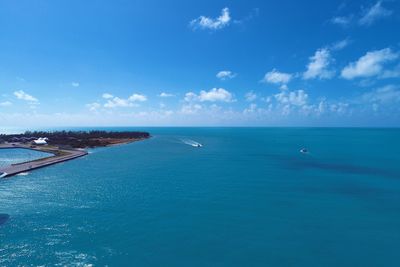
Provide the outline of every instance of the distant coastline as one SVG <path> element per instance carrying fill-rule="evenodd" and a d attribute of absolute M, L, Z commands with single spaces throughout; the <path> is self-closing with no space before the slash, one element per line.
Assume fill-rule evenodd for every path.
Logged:
<path fill-rule="evenodd" d="M 21 134 L 0 134 L 0 144 L 5 143 L 14 143 L 28 145 L 34 147 L 42 145 L 57 146 L 65 149 L 78 148 L 84 148 L 82 149 L 90 148 L 101 147 L 119 144 L 123 144 L 146 139 L 150 137 L 150 133 L 139 131 L 104 131 L 95 130 L 91 131 L 27 131 Z"/>
<path fill-rule="evenodd" d="M 89 148 L 104 147 L 125 144 L 150 138 L 150 134 L 146 132 L 127 131 L 121 132 L 95 131 L 64 131 L 46 132 L 38 131 L 32 132 L 28 131 L 22 134 L 0 134 L 0 149 L 11 149 L 15 148 L 35 150 L 53 154 L 53 156 L 43 158 L 30 161 L 12 164 L 9 166 L 0 169 L 0 178 L 7 177 L 62 162 L 84 156 L 89 153 L 85 150 Z"/>

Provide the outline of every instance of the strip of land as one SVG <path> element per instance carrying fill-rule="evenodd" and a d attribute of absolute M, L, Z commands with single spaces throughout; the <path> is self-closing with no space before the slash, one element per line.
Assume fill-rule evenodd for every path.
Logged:
<path fill-rule="evenodd" d="M 70 160 L 87 155 L 89 153 L 85 150 L 76 150 L 78 149 L 71 150 L 67 150 L 49 147 L 43 148 L 32 148 L 26 145 L 12 143 L 14 144 L 0 144 L 0 149 L 13 149 L 18 148 L 29 149 L 53 154 L 53 156 L 38 159 L 31 161 L 19 163 L 12 164 L 4 168 L 0 168 L 0 174 L 3 177 L 7 177 L 15 175 L 23 172 L 27 172 L 36 169 L 44 167 L 58 163 Z"/>
<path fill-rule="evenodd" d="M 59 131 L 57 132 L 25 132 L 24 134 L 0 135 L 0 149 L 5 149 L 20 148 L 34 150 L 42 152 L 51 153 L 52 156 L 47 157 L 25 162 L 12 164 L 11 165 L 0 169 L 0 178 L 12 176 L 20 173 L 25 172 L 81 157 L 88 154 L 85 148 L 91 148 L 105 146 L 110 146 L 120 144 L 124 144 L 149 138 L 150 134 L 146 132 L 117 132 L 95 131 L 86 132 L 84 131 Z"/>

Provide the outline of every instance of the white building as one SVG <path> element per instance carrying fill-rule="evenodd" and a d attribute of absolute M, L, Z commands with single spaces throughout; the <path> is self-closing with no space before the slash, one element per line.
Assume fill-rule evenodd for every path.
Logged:
<path fill-rule="evenodd" d="M 33 143 L 36 145 L 46 145 L 47 143 L 48 138 L 46 137 L 42 138 L 39 138 L 35 140 L 33 140 Z"/>

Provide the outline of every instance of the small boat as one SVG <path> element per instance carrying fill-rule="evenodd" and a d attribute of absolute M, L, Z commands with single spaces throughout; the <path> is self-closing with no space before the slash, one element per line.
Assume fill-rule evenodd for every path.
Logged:
<path fill-rule="evenodd" d="M 306 148 L 305 148 L 303 148 L 299 151 L 304 154 L 309 152 L 308 151 Z"/>
<path fill-rule="evenodd" d="M 5 172 L 0 172 L 0 178 L 3 178 L 7 176 L 7 173 Z"/>
<path fill-rule="evenodd" d="M 203 146 L 199 143 L 192 145 L 195 147 L 201 147 Z"/>

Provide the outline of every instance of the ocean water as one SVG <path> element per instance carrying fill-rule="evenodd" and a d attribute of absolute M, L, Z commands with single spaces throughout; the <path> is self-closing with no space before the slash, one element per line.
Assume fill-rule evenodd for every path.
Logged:
<path fill-rule="evenodd" d="M 8 149 L 0 149 L 0 168 L 9 166 L 9 165 L 22 162 L 34 160 L 51 156 L 52 154 L 44 152 L 27 149 L 19 148 L 12 148 Z"/>
<path fill-rule="evenodd" d="M 9 215 L 8 219 L 0 220 L 0 266 L 239 266 L 336 266 L 362 267 L 375 266 L 400 267 L 400 129 L 248 128 L 148 128 L 154 137 L 148 140 L 114 147 L 92 149 L 88 156 L 31 172 L 29 175 L 0 180 L 0 213 Z M 303 146 L 309 150 L 308 155 L 298 152 Z M 192 146 L 199 142 L 203 147 Z"/>

